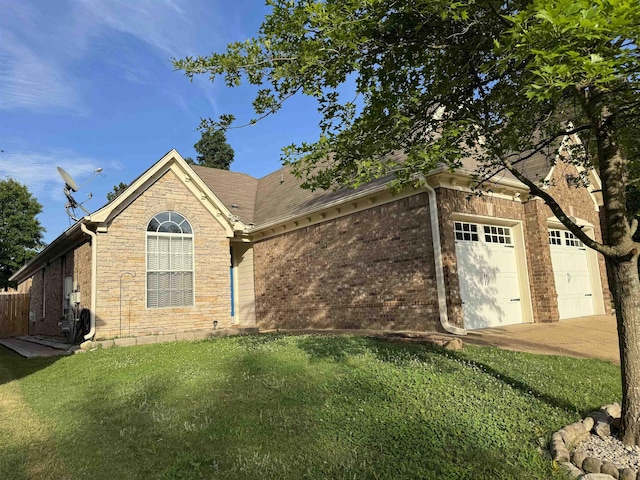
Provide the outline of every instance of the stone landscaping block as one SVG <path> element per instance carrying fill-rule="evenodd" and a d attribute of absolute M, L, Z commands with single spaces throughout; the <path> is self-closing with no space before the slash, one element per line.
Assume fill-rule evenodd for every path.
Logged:
<path fill-rule="evenodd" d="M 601 461 L 595 458 L 591 457 L 587 457 L 582 464 L 582 470 L 588 473 L 600 473 L 602 465 Z"/>
<path fill-rule="evenodd" d="M 620 404 L 616 403 L 615 403 L 602 407 L 604 411 L 610 416 L 614 418 L 620 418 L 621 416 L 621 408 Z"/>
<path fill-rule="evenodd" d="M 583 474 L 582 470 L 581 470 L 571 463 L 569 462 L 563 462 L 559 464 L 569 473 L 569 475 L 573 478 L 578 478 Z"/>
<path fill-rule="evenodd" d="M 593 418 L 591 417 L 586 417 L 586 418 L 582 420 L 583 426 L 586 432 L 590 432 L 592 429 L 595 423 Z"/>
<path fill-rule="evenodd" d="M 599 472 L 607 474 L 618 480 L 619 476 L 619 472 L 617 467 L 612 463 L 607 461 L 604 461 Z"/>
<path fill-rule="evenodd" d="M 463 346 L 463 344 L 461 340 L 457 338 L 453 339 L 453 340 L 449 341 L 444 345 L 444 349 L 450 351 L 458 351 L 462 350 Z"/>
<path fill-rule="evenodd" d="M 211 331 L 207 330 L 203 331 L 199 331 L 189 332 L 182 334 L 177 334 L 176 337 L 178 340 L 178 335 L 187 335 L 188 339 L 195 340 L 203 340 L 207 339 L 211 337 Z"/>
<path fill-rule="evenodd" d="M 565 427 L 558 432 L 564 441 L 567 447 L 568 447 L 584 439 L 590 433 L 584 430 L 584 426 L 581 421 L 575 423 Z"/>
<path fill-rule="evenodd" d="M 609 423 L 602 421 L 597 421 L 594 426 L 593 429 L 593 433 L 594 433 L 600 437 L 607 437 L 611 435 L 611 427 Z"/>
<path fill-rule="evenodd" d="M 584 421 L 579 421 L 565 427 L 566 430 L 570 431 L 574 431 L 577 433 L 575 434 L 583 433 L 585 430 L 585 426 L 583 422 Z"/>
<path fill-rule="evenodd" d="M 92 346 L 94 347 L 109 348 L 113 347 L 115 345 L 113 340 L 111 338 L 110 340 L 94 341 Z"/>
<path fill-rule="evenodd" d="M 188 341 L 199 340 L 208 338 L 204 336 L 198 337 L 197 334 L 202 332 L 182 332 L 180 333 L 176 333 L 176 340 L 179 341 Z"/>
<path fill-rule="evenodd" d="M 574 451 L 572 455 L 572 462 L 576 467 L 581 468 L 584 461 L 588 456 L 589 455 L 585 452 L 579 451 Z"/>
<path fill-rule="evenodd" d="M 157 342 L 158 343 L 163 343 L 172 342 L 176 341 L 176 334 L 162 334 L 156 336 Z"/>
<path fill-rule="evenodd" d="M 126 338 L 120 338 L 114 339 L 114 342 L 116 346 L 122 346 L 120 347 L 131 346 L 136 345 L 136 338 L 134 337 L 128 337 Z"/>
<path fill-rule="evenodd" d="M 636 471 L 630 468 L 626 468 L 620 471 L 619 480 L 636 480 Z"/>
<path fill-rule="evenodd" d="M 590 417 L 594 420 L 594 424 L 598 422 L 607 422 L 607 423 L 611 421 L 611 416 L 607 414 L 604 410 L 598 410 L 600 411 L 595 411 L 590 413 L 589 416 Z"/>
<path fill-rule="evenodd" d="M 157 343 L 157 336 L 153 335 L 149 336 L 137 337 L 137 345 L 140 345 L 153 344 Z"/>
<path fill-rule="evenodd" d="M 557 449 L 553 454 L 553 457 L 554 461 L 559 462 L 569 462 L 570 460 L 570 456 L 569 452 L 565 447 Z"/>

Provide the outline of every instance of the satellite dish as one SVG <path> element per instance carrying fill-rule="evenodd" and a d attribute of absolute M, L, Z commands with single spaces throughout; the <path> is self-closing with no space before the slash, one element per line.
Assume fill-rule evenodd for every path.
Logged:
<path fill-rule="evenodd" d="M 73 192 L 77 192 L 78 191 L 78 187 L 75 181 L 65 170 L 60 167 L 56 167 L 60 175 L 64 181 L 67 188 Z"/>
<path fill-rule="evenodd" d="M 71 220 L 78 221 L 82 211 L 86 214 L 91 213 L 82 205 L 87 201 L 92 198 L 92 194 L 89 192 L 87 200 L 81 203 L 75 200 L 72 193 L 77 191 L 92 180 L 104 170 L 100 167 L 94 171 L 94 175 L 88 180 L 80 186 L 78 186 L 74 179 L 63 169 L 60 167 L 56 167 L 65 184 L 63 191 L 67 199 L 65 206 L 66 211 Z"/>

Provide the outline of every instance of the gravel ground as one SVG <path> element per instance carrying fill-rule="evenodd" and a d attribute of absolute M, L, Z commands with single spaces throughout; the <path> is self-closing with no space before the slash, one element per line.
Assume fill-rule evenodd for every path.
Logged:
<path fill-rule="evenodd" d="M 615 464 L 619 468 L 630 468 L 637 471 L 640 470 L 640 446 L 626 446 L 616 438 L 611 436 L 602 438 L 592 434 L 585 440 L 576 445 L 575 450 L 586 452 L 588 456 L 596 458 L 602 461 L 609 461 Z"/>

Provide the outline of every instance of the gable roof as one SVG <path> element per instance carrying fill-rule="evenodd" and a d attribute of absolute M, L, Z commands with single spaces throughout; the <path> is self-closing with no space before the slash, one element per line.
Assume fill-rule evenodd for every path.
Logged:
<path fill-rule="evenodd" d="M 258 187 L 258 180 L 247 174 L 212 168 L 196 165 L 191 165 L 192 169 L 226 206 L 232 214 L 238 216 L 244 224 L 248 224 L 255 223 L 255 216 L 256 194 Z"/>
<path fill-rule="evenodd" d="M 261 227 L 296 216 L 301 216 L 320 208 L 385 189 L 392 176 L 390 175 L 369 182 L 355 189 L 343 188 L 335 190 L 308 190 L 301 187 L 304 180 L 292 175 L 290 166 L 283 167 L 259 179 L 240 173 L 200 166 L 191 166 L 194 170 L 233 214 L 238 215 L 243 223 Z M 520 164 L 517 168 L 535 181 L 543 181 L 550 172 L 551 167 L 547 152 L 540 152 Z M 505 181 L 521 183 L 506 169 L 491 177 L 492 181 L 500 183 Z M 477 160 L 470 156 L 463 159 L 461 171 L 469 174 L 477 168 Z M 434 174 L 443 169 L 434 170 Z"/>
<path fill-rule="evenodd" d="M 188 165 L 176 150 L 172 149 L 157 162 L 133 181 L 116 199 L 81 219 L 58 237 L 33 259 L 12 276 L 12 280 L 22 281 L 30 276 L 47 261 L 69 249 L 72 243 L 82 241 L 81 224 L 105 224 L 120 213 L 143 191 L 170 169 L 178 173 L 185 185 L 225 229 L 230 237 L 242 230 L 243 226 L 254 225 L 259 228 L 307 214 L 317 210 L 342 203 L 386 189 L 392 175 L 380 178 L 354 189 L 343 188 L 333 191 L 318 190 L 312 191 L 301 188 L 303 181 L 292 174 L 289 165 L 258 179 L 246 174 L 196 165 Z M 534 181 L 546 180 L 553 171 L 550 152 L 539 152 L 520 164 L 518 169 Z M 494 183 L 521 184 L 508 171 L 502 171 L 490 178 Z M 476 169 L 477 161 L 472 155 L 462 160 L 462 173 L 468 175 Z M 594 184 L 599 185 L 597 174 L 593 172 Z M 435 169 L 432 174 L 440 173 L 447 168 Z"/>
<path fill-rule="evenodd" d="M 30 277 L 46 263 L 64 254 L 86 238 L 82 229 L 83 225 L 91 225 L 93 229 L 98 231 L 129 206 L 138 196 L 152 185 L 167 172 L 172 171 L 183 182 L 185 186 L 194 196 L 211 214 L 212 218 L 222 226 L 228 236 L 234 236 L 235 221 L 232 214 L 225 205 L 199 176 L 193 171 L 176 150 L 172 149 L 153 165 L 134 180 L 130 184 L 124 191 L 113 200 L 92 213 L 83 217 L 55 239 L 37 255 L 11 276 L 10 280 L 21 282 Z"/>
<path fill-rule="evenodd" d="M 350 198 L 386 188 L 387 184 L 391 177 L 389 176 L 370 182 L 355 189 L 342 188 L 337 190 L 319 190 L 313 191 L 301 188 L 304 180 L 295 177 L 291 172 L 291 167 L 286 166 L 259 179 L 256 200 L 256 226 L 263 226 L 289 217 L 302 215 L 323 206 L 344 201 Z"/>

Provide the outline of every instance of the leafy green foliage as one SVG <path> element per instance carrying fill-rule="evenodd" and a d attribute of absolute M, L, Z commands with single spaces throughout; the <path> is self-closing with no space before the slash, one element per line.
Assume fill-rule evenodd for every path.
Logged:
<path fill-rule="evenodd" d="M 0 365 L 13 374 L 0 379 L 0 397 L 17 382 L 28 406 L 46 429 L 48 451 L 58 452 L 58 461 L 64 464 L 70 478 L 138 478 L 297 479 L 301 478 L 460 479 L 565 478 L 534 449 L 555 431 L 599 406 L 620 398 L 619 368 L 602 361 L 540 356 L 471 346 L 456 354 L 425 346 L 393 344 L 360 337 L 338 336 L 271 336 L 216 339 L 198 343 L 179 343 L 101 350 L 54 361 L 46 359 L 32 363 L 0 350 Z M 0 450 L 0 464 L 12 468 L 3 472 L 12 478 L 21 478 L 20 471 L 29 471 L 29 453 L 40 448 L 37 441 L 25 448 L 16 436 L 7 435 Z"/>
<path fill-rule="evenodd" d="M 638 159 L 628 157 L 630 143 L 622 137 L 636 138 L 640 115 L 640 11 L 637 0 L 462 0 L 268 0 L 271 9 L 254 38 L 228 45 L 225 52 L 173 61 L 189 77 L 207 73 L 212 79 L 221 76 L 230 88 L 245 82 L 259 87 L 253 105 L 255 115 L 250 124 L 278 111 L 289 97 L 300 93 L 316 99 L 320 116 L 318 140 L 284 147 L 283 159 L 310 189 L 352 187 L 393 174 L 395 189 L 408 184 L 421 185 L 425 175 L 442 166 L 455 171 L 468 159 L 477 191 L 481 193 L 495 176 L 507 170 L 546 203 L 559 221 L 587 246 L 607 257 L 613 295 L 625 362 L 637 362 L 640 355 L 631 339 L 640 335 L 637 316 L 640 287 L 637 276 L 621 272 L 627 268 L 637 268 L 640 246 L 633 238 L 637 222 L 631 220 L 626 204 L 629 181 L 638 169 Z M 544 180 L 527 177 L 527 159 L 543 155 L 551 167 L 557 160 L 560 145 L 570 143 L 569 155 L 562 159 L 582 170 L 574 185 L 585 186 L 590 168 L 597 168 L 602 184 L 602 218 L 604 243 L 591 239 L 543 185 Z M 622 437 L 627 444 L 640 444 L 640 406 L 633 389 L 640 381 L 638 369 L 625 367 Z M 235 119 L 230 114 L 208 124 L 223 129 Z"/>
<path fill-rule="evenodd" d="M 36 217 L 42 210 L 42 205 L 31 195 L 26 186 L 10 178 L 5 180 L 0 180 L 0 233 L 0 283 L 0 289 L 16 286 L 14 282 L 10 282 L 9 278 L 28 261 L 36 255 L 39 250 L 45 246 L 43 239 L 44 229 Z"/>
<path fill-rule="evenodd" d="M 393 173 L 397 189 L 406 184 L 420 184 L 421 176 L 442 165 L 454 170 L 462 166 L 462 159 L 472 157 L 476 164 L 474 175 L 479 190 L 487 179 L 507 169 L 545 201 L 563 224 L 587 245 L 610 257 L 625 257 L 632 249 L 625 205 L 626 182 L 632 167 L 618 141 L 624 127 L 635 121 L 640 111 L 640 54 L 636 44 L 640 28 L 640 11 L 635 0 L 537 0 L 457 2 L 442 1 L 370 1 L 270 0 L 272 11 L 266 16 L 255 38 L 230 44 L 225 52 L 205 57 L 188 57 L 173 63 L 189 77 L 204 73 L 222 77 L 229 88 L 245 82 L 260 87 L 252 105 L 256 114 L 249 124 L 277 112 L 288 98 L 299 93 L 316 98 L 321 117 L 319 139 L 283 148 L 283 160 L 293 166 L 294 173 L 305 178 L 305 188 L 353 187 Z M 567 134 L 581 134 L 588 148 L 575 147 L 567 160 L 581 167 L 597 166 L 603 183 L 607 247 L 589 239 L 536 180 L 527 178 L 524 163 L 534 155 L 545 155 L 550 165 L 556 162 L 558 147 Z M 218 121 L 203 122 L 215 128 L 228 128 L 234 118 L 226 114 Z M 582 186 L 588 180 L 586 173 L 577 184 Z"/>
<path fill-rule="evenodd" d="M 112 201 L 120 195 L 128 186 L 128 184 L 121 182 L 117 185 L 115 185 L 111 191 L 107 193 L 107 199 L 110 203 Z"/>
<path fill-rule="evenodd" d="M 565 135 L 567 121 L 573 121 L 575 132 L 595 129 L 594 118 L 582 123 L 585 91 L 598 91 L 598 104 L 606 104 L 612 114 L 630 117 L 637 111 L 638 52 L 634 42 L 638 38 L 639 12 L 635 0 L 573 0 L 501 2 L 490 0 L 476 2 L 422 1 L 298 1 L 270 0 L 271 10 L 255 38 L 229 45 L 225 53 L 173 61 L 189 77 L 199 74 L 222 75 L 227 86 L 234 87 L 244 82 L 261 86 L 253 102 L 256 115 L 249 124 L 278 111 L 289 97 L 299 93 L 316 98 L 321 115 L 319 140 L 285 147 L 283 157 L 299 175 L 305 176 L 307 188 L 354 186 L 393 172 L 401 184 L 415 181 L 415 173 L 427 173 L 440 164 L 459 168 L 460 158 L 473 154 L 479 159 L 478 179 L 523 160 L 519 153 L 543 149 Z M 230 114 L 209 123 L 223 129 L 235 119 Z M 572 111 L 562 99 L 576 99 L 577 109 Z M 407 158 L 400 162 L 390 153 L 403 151 Z M 351 97 L 344 94 L 345 90 L 353 90 Z"/>
<path fill-rule="evenodd" d="M 220 169 L 229 170 L 230 166 L 234 159 L 234 150 L 227 142 L 224 130 L 201 127 L 202 134 L 201 139 L 193 146 L 198 154 L 195 162 L 190 158 L 185 159 L 188 163 Z"/>

